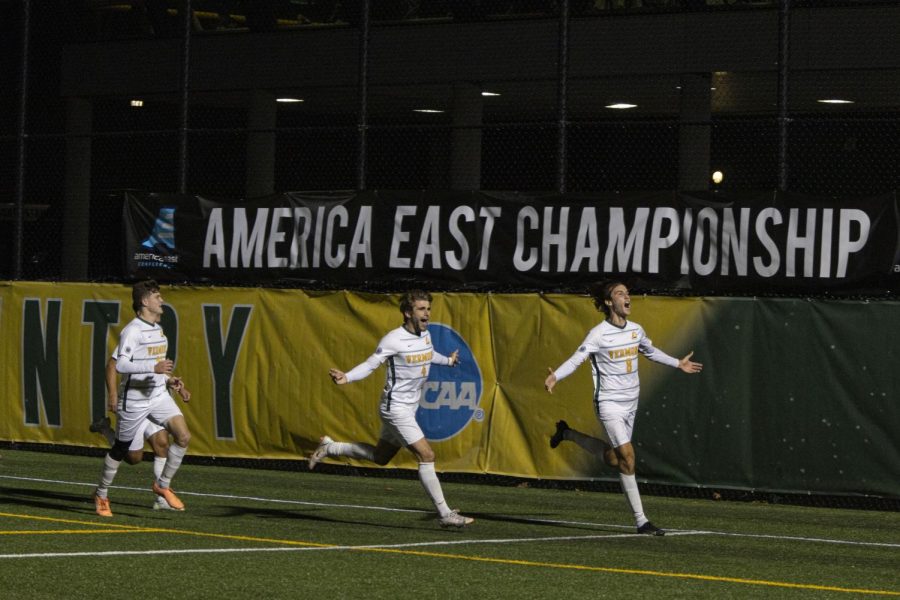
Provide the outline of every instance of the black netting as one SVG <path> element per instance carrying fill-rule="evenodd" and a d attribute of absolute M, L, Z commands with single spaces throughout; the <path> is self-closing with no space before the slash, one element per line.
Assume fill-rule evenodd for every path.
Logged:
<path fill-rule="evenodd" d="M 365 77 L 360 74 L 361 0 L 191 0 L 189 73 L 184 77 L 185 1 L 28 2 L 28 50 L 23 56 L 25 1 L 0 2 L 0 141 L 1 277 L 106 279 L 117 275 L 107 263 L 97 264 L 92 232 L 88 273 L 70 270 L 60 256 L 83 249 L 65 248 L 67 215 L 90 214 L 90 231 L 102 231 L 111 209 L 105 203 L 110 192 L 126 188 L 238 198 L 292 190 L 355 189 L 460 189 L 591 192 L 658 189 L 785 190 L 821 196 L 866 196 L 898 189 L 900 74 L 895 26 L 900 14 L 898 2 L 875 0 L 793 1 L 788 12 L 775 0 L 569 0 L 568 42 L 560 38 L 560 0 L 372 0 Z M 569 67 L 561 82 L 557 59 L 565 48 Z M 14 218 L 19 200 L 25 224 L 17 231 Z M 23 265 L 12 263 L 19 240 Z M 710 180 L 714 170 L 723 174 L 720 184 Z M 21 112 L 23 82 L 28 96 Z M 787 38 L 780 40 L 785 15 Z"/>

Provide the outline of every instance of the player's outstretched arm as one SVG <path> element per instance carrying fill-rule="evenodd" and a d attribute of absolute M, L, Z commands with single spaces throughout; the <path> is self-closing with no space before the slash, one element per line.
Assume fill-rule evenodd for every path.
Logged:
<path fill-rule="evenodd" d="M 335 368 L 329 368 L 329 374 L 335 384 L 341 385 L 349 383 L 347 377 L 345 373 Z"/>
<path fill-rule="evenodd" d="M 544 386 L 547 391 L 552 394 L 553 389 L 557 382 L 557 377 L 554 371 L 551 367 L 548 367 L 549 374 L 545 380 Z"/>
<path fill-rule="evenodd" d="M 679 360 L 678 368 L 686 373 L 693 374 L 702 372 L 703 364 L 690 360 L 694 353 L 692 350 L 688 355 Z"/>

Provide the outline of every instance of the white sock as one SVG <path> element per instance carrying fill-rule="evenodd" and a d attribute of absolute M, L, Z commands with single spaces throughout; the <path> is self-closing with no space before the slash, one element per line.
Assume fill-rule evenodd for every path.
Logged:
<path fill-rule="evenodd" d="M 96 489 L 96 494 L 98 497 L 105 498 L 108 496 L 108 488 L 112 483 L 119 467 L 122 461 L 117 461 L 113 459 L 107 454 L 104 459 L 104 464 L 99 485 Z"/>
<path fill-rule="evenodd" d="M 362 443 L 332 442 L 327 448 L 327 455 L 330 457 L 344 456 L 357 459 L 361 459 L 374 462 L 374 446 Z"/>
<path fill-rule="evenodd" d="M 157 479 L 159 487 L 168 488 L 172 479 L 180 466 L 187 449 L 177 444 L 171 444 L 168 450 L 168 455 L 161 475 Z"/>
<path fill-rule="evenodd" d="M 648 521 L 644 514 L 641 500 L 635 475 L 630 475 L 620 474 L 620 482 L 628 504 L 634 515 L 636 526 L 639 527 Z"/>
<path fill-rule="evenodd" d="M 164 467 L 168 458 L 164 457 L 154 456 L 154 460 L 153 469 L 155 477 L 158 480 L 162 476 Z"/>
<path fill-rule="evenodd" d="M 434 504 L 438 512 L 441 517 L 448 516 L 451 512 L 444 498 L 441 486 L 436 473 L 435 467 L 432 461 L 427 463 L 419 463 L 418 468 L 418 473 L 420 481 Z"/>

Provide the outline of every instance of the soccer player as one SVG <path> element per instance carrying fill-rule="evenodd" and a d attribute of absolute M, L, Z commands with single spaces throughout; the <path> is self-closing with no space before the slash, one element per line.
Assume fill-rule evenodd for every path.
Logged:
<path fill-rule="evenodd" d="M 380 405 L 382 429 L 376 446 L 363 443 L 336 442 L 326 435 L 321 438 L 320 443 L 309 459 L 309 468 L 313 469 L 325 457 L 345 456 L 385 465 L 394 457 L 401 447 L 407 447 L 417 458 L 419 479 L 438 512 L 440 526 L 464 528 L 475 520 L 460 514 L 447 506 L 435 468 L 435 454 L 416 420 L 416 411 L 432 364 L 456 366 L 459 361 L 457 349 L 448 358 L 434 350 L 427 329 L 430 319 L 432 296 L 427 292 L 416 290 L 404 294 L 399 307 L 404 319 L 403 325 L 387 333 L 369 358 L 346 373 L 332 367 L 328 372 L 335 384 L 342 385 L 363 379 L 387 361 L 386 378 Z"/>
<path fill-rule="evenodd" d="M 169 435 L 165 429 L 146 418 L 139 427 L 124 459 L 129 464 L 134 465 L 142 462 L 145 439 L 149 444 L 154 455 L 153 468 L 154 474 L 157 479 L 161 476 L 168 455 Z M 116 359 L 114 350 L 114 356 L 109 357 L 106 368 L 107 410 L 112 413 L 116 412 L 118 401 Z M 111 447 L 115 442 L 115 434 L 109 416 L 105 416 L 91 424 L 89 431 L 103 435 Z M 163 496 L 157 496 L 153 506 L 153 510 L 172 510 Z"/>
<path fill-rule="evenodd" d="M 192 397 L 180 377 L 172 376 L 173 362 L 165 357 L 169 345 L 159 322 L 163 312 L 163 301 L 158 284 L 154 280 L 135 283 L 132 290 L 133 308 L 137 316 L 122 330 L 116 352 L 116 371 L 125 376 L 117 403 L 117 428 L 115 442 L 105 458 L 100 481 L 94 494 L 95 508 L 99 516 L 112 517 L 108 494 L 108 490 L 142 423 L 147 419 L 164 427 L 174 438 L 161 474 L 153 483 L 152 489 L 157 496 L 162 496 L 173 510 L 184 510 L 184 505 L 170 488 L 170 482 L 180 466 L 191 437 L 185 419 L 168 390 L 178 393 L 186 403 Z"/>
<path fill-rule="evenodd" d="M 691 361 L 693 351 L 680 360 L 668 355 L 654 347 L 641 326 L 627 320 L 632 311 L 628 288 L 621 282 L 613 281 L 598 284 L 591 289 L 591 296 L 596 307 L 606 315 L 606 319 L 590 331 L 582 344 L 570 358 L 555 370 L 550 367 L 544 388 L 551 393 L 558 382 L 573 373 L 586 359 L 590 358 L 594 383 L 594 411 L 602 427 L 602 437 L 598 439 L 569 428 L 564 419 L 556 423 L 556 431 L 550 439 L 550 448 L 555 448 L 563 441 L 572 441 L 591 453 L 599 454 L 607 465 L 618 469 L 623 492 L 633 513 L 638 534 L 665 535 L 665 531 L 657 527 L 645 516 L 635 476 L 635 452 L 631 441 L 639 396 L 638 355 L 642 354 L 649 359 L 692 374 L 702 371 L 702 364 Z"/>

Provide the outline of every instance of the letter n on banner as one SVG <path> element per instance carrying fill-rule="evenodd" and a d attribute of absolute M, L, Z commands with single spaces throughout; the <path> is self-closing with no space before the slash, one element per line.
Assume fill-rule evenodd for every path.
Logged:
<path fill-rule="evenodd" d="M 43 406 L 48 425 L 57 427 L 61 425 L 61 413 L 59 363 L 59 345 L 62 299 L 47 299 L 46 324 L 41 318 L 41 299 L 30 298 L 25 300 L 23 308 L 22 355 L 23 375 L 23 400 L 26 425 L 40 425 L 40 406 Z"/>

